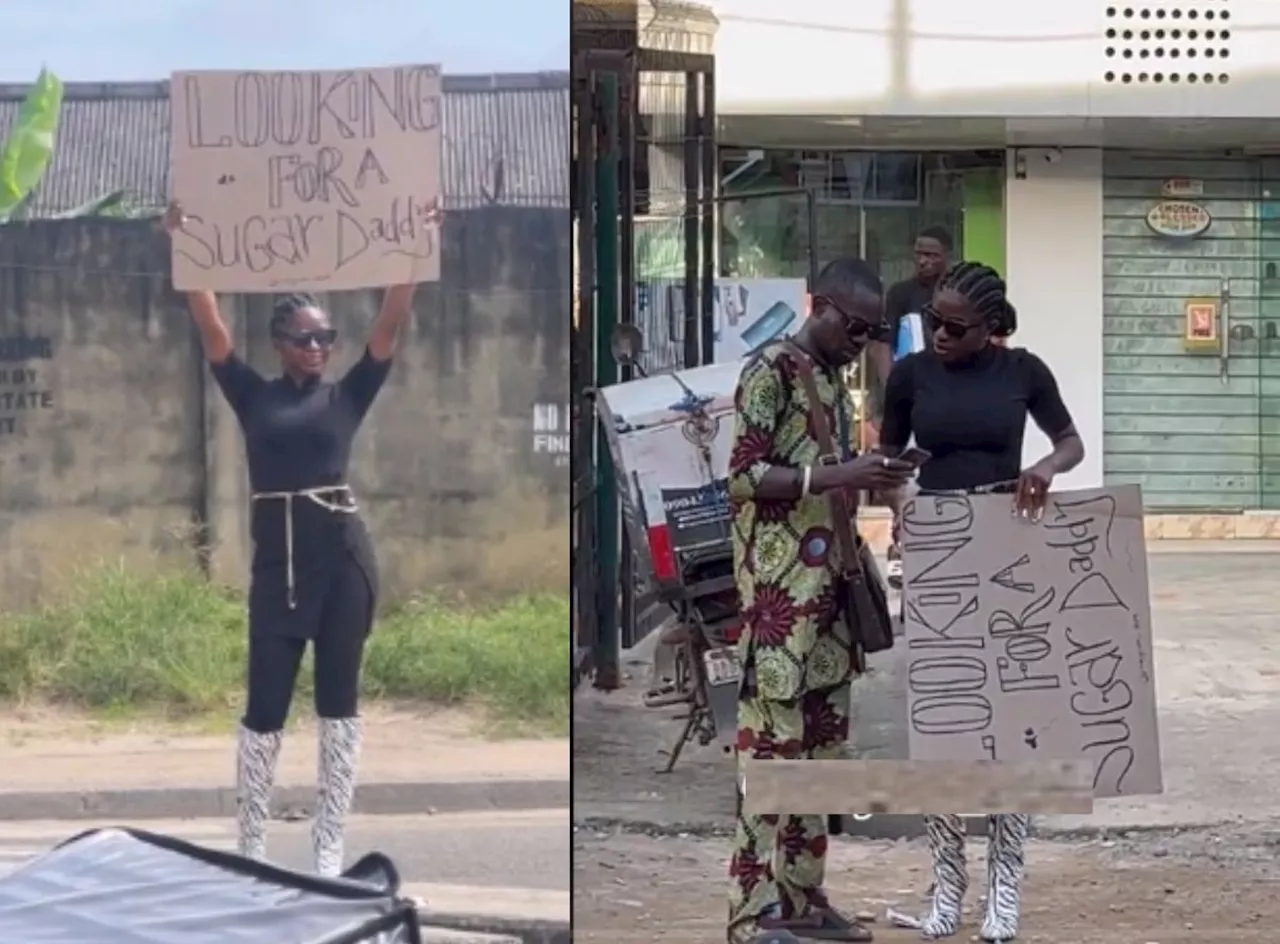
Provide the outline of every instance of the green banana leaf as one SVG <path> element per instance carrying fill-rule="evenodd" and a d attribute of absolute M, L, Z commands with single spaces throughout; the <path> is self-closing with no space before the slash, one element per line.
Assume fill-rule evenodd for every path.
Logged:
<path fill-rule="evenodd" d="M 63 82 L 46 68 L 40 74 L 35 84 L 23 102 L 16 120 L 0 154 L 0 222 L 9 219 L 20 205 L 31 195 L 46 171 L 52 156 L 63 96 Z"/>

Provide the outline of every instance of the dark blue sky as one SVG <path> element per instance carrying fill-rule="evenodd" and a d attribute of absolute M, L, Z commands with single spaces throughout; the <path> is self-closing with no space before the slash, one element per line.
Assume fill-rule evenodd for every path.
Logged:
<path fill-rule="evenodd" d="M 44 64 L 66 81 L 160 79 L 179 69 L 306 69 L 439 62 L 447 74 L 569 69 L 569 0 L 282 0 L 5 0 L 6 48 L 0 60 L 0 82 L 32 81 Z"/>

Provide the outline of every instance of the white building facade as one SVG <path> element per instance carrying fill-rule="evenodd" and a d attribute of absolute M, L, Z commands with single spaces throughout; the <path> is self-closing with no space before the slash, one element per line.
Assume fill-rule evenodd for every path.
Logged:
<path fill-rule="evenodd" d="M 804 0 L 789 7 L 762 0 L 714 0 L 718 136 L 723 148 L 722 181 L 732 222 L 735 186 L 773 162 L 769 183 L 820 188 L 819 254 L 855 250 L 884 258 L 890 278 L 906 264 L 914 229 L 940 221 L 962 235 L 960 252 L 1003 269 L 1020 315 L 1018 343 L 1041 354 L 1055 370 L 1086 443 L 1089 458 L 1062 485 L 1137 482 L 1153 511 L 1233 514 L 1280 509 L 1280 102 L 1280 4 L 1263 0 L 1094 0 L 1045 4 L 1014 0 Z"/>

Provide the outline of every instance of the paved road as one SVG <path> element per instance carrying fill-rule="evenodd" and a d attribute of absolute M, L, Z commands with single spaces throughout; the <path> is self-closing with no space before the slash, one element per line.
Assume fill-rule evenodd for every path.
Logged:
<path fill-rule="evenodd" d="M 570 823 L 568 810 L 558 810 L 426 816 L 354 816 L 348 826 L 347 851 L 349 863 L 368 851 L 381 851 L 398 865 L 405 885 L 426 883 L 569 892 L 570 883 Z M 7 870 L 63 840 L 92 827 L 127 824 L 36 821 L 0 823 L 0 870 Z M 226 820 L 198 819 L 139 823 L 141 828 L 222 850 L 234 850 L 234 825 Z M 272 823 L 268 845 L 272 858 L 289 867 L 307 870 L 310 861 L 309 822 Z"/>
<path fill-rule="evenodd" d="M 1172 548 L 1156 542 L 1149 557 L 1164 790 L 1163 796 L 1098 800 L 1090 817 L 1044 817 L 1039 825 L 1060 830 L 1091 828 L 1187 827 L 1236 820 L 1280 823 L 1280 754 L 1274 733 L 1280 729 L 1280 635 L 1276 631 L 1275 587 L 1280 558 L 1270 541 L 1262 554 L 1249 542 L 1205 542 Z M 678 832 L 732 829 L 733 759 L 711 748 L 689 747 L 671 775 L 654 773 L 679 730 L 675 709 L 646 710 L 640 706 L 647 666 L 628 664 L 632 676 L 623 690 L 606 694 L 585 686 L 574 698 L 574 811 L 579 820 L 623 821 Z M 904 757 L 906 753 L 905 646 L 871 657 L 877 671 L 858 682 L 853 702 L 852 743 L 863 757 Z"/>

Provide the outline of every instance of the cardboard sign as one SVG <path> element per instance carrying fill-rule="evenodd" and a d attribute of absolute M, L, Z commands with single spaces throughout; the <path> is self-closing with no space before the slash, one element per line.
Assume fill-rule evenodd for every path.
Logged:
<path fill-rule="evenodd" d="M 413 66 L 333 72 L 178 72 L 171 79 L 172 191 L 188 215 L 186 225 L 173 239 L 173 271 L 175 288 L 257 292 L 300 290 L 325 291 L 438 280 L 440 271 L 438 210 L 441 194 L 441 77 L 438 65 Z"/>
<path fill-rule="evenodd" d="M 1051 493 L 1043 519 L 1037 524 L 1011 516 L 1011 495 L 917 496 L 905 504 L 902 523 L 909 746 L 912 760 L 1086 760 L 1092 765 L 1096 797 L 1162 793 L 1148 580 L 1140 489 L 1136 486 Z"/>

